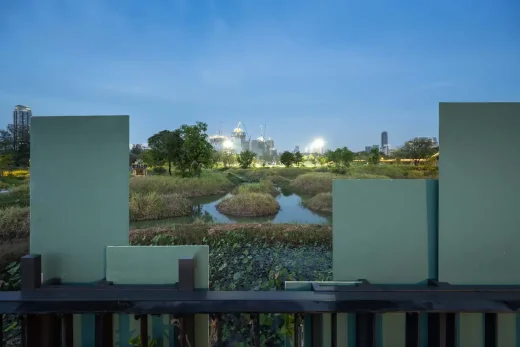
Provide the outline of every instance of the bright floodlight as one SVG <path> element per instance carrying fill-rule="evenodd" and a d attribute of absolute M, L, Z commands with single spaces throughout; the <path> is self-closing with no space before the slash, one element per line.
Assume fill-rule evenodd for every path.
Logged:
<path fill-rule="evenodd" d="M 315 141 L 314 139 L 313 146 L 311 147 L 319 149 L 323 148 L 324 144 L 324 141 L 321 139 L 316 139 Z"/>
<path fill-rule="evenodd" d="M 227 149 L 229 149 L 233 147 L 233 143 L 231 141 L 227 140 L 223 142 L 223 147 Z"/>

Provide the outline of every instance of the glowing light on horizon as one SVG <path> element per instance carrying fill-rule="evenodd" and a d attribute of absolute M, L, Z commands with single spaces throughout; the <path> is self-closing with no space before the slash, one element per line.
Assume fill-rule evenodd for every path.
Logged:
<path fill-rule="evenodd" d="M 325 142 L 323 139 L 319 138 L 317 139 L 316 139 L 312 142 L 311 147 L 310 145 L 312 151 L 316 151 L 322 152 L 323 148 L 325 144 Z"/>
<path fill-rule="evenodd" d="M 233 148 L 233 143 L 229 140 L 225 140 L 223 143 L 223 147 L 226 149 L 230 149 Z"/>

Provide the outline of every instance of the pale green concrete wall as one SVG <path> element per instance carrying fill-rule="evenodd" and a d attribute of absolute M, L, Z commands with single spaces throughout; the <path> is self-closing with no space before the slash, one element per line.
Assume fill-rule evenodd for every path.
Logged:
<path fill-rule="evenodd" d="M 375 284 L 415 284 L 436 277 L 437 251 L 438 182 L 434 180 L 334 180 L 333 185 L 333 277 L 335 281 L 343 281 L 365 279 Z M 380 315 L 376 317 L 378 329 L 378 347 L 405 346 L 405 314 L 397 313 Z M 355 322 L 355 315 L 337 315 L 344 322 Z M 354 343 L 354 337 L 349 337 L 350 344 Z"/>
<path fill-rule="evenodd" d="M 518 152 L 518 132 L 520 128 L 520 103 L 439 103 L 440 144 L 439 177 L 440 182 L 439 199 L 439 279 L 455 284 L 520 284 L 520 254 L 517 250 L 517 246 L 520 241 L 520 217 L 518 199 L 520 192 Z M 461 315 L 460 319 L 460 347 L 478 347 L 483 345 L 483 340 L 475 341 L 471 336 L 479 336 L 482 331 L 482 315 Z M 516 315 L 499 315 L 499 325 L 498 338 L 502 347 L 516 346 Z"/>
<path fill-rule="evenodd" d="M 436 247 L 435 243 L 437 223 L 437 192 L 438 182 L 434 180 L 334 180 L 333 185 L 333 272 L 334 280 L 343 281 L 365 278 L 372 283 L 387 283 L 412 284 L 421 282 L 435 275 L 435 266 Z"/>
<path fill-rule="evenodd" d="M 30 190 L 31 213 L 30 252 L 42 255 L 42 269 L 45 278 L 61 277 L 63 282 L 91 282 L 105 278 L 104 252 L 107 245 L 128 245 L 129 215 L 129 177 L 128 170 L 129 116 L 88 117 L 31 117 L 31 175 Z"/>
<path fill-rule="evenodd" d="M 173 284 L 179 281 L 178 263 L 180 258 L 194 258 L 196 266 L 195 273 L 195 288 L 200 289 L 209 289 L 209 246 L 137 246 L 115 247 L 108 246 L 106 250 L 106 268 L 107 280 L 119 284 Z M 150 337 L 157 340 L 159 347 L 167 347 L 179 344 L 173 338 L 173 330 L 170 322 L 172 317 L 167 314 L 160 317 L 148 316 L 148 321 Z M 139 336 L 140 330 L 138 321 L 134 319 L 133 315 L 114 315 L 114 345 L 125 345 L 131 338 Z M 192 347 L 208 347 L 209 325 L 209 315 L 195 315 L 196 342 Z"/>

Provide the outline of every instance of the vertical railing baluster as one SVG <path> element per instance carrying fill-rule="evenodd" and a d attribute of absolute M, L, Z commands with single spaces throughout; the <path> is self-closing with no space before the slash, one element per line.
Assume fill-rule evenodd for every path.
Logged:
<path fill-rule="evenodd" d="M 456 347 L 456 314 L 452 313 L 444 313 L 446 314 L 442 314 L 445 316 L 446 338 L 445 346 L 448 347 Z"/>
<path fill-rule="evenodd" d="M 436 313 L 428 313 L 427 320 L 428 318 L 428 347 L 440 347 L 441 345 L 440 326 L 440 314 Z"/>
<path fill-rule="evenodd" d="M 294 316 L 294 326 L 293 347 L 302 347 L 302 315 L 299 313 L 295 313 Z"/>
<path fill-rule="evenodd" d="M 454 313 L 429 313 L 428 316 L 428 347 L 456 347 L 456 321 Z"/>
<path fill-rule="evenodd" d="M 96 347 L 113 347 L 113 321 L 112 314 L 103 313 L 101 314 L 95 314 L 95 335 Z"/>
<path fill-rule="evenodd" d="M 331 347 L 336 347 L 338 346 L 337 335 L 337 313 L 332 313 L 331 316 Z"/>
<path fill-rule="evenodd" d="M 223 346 L 223 342 L 222 327 L 222 314 L 217 314 L 217 345 L 218 347 Z"/>
<path fill-rule="evenodd" d="M 323 342 L 323 315 L 321 314 L 312 314 L 310 315 L 311 323 L 311 346 L 322 346 Z"/>
<path fill-rule="evenodd" d="M 21 258 L 20 266 L 21 278 L 21 294 L 23 299 L 25 295 L 32 293 L 41 287 L 41 255 L 33 255 L 29 254 Z M 44 344 L 42 330 L 43 329 L 42 322 L 39 315 L 27 315 L 25 322 L 25 340 L 26 346 L 33 347 L 43 347 Z"/>
<path fill-rule="evenodd" d="M 406 315 L 406 327 L 405 334 L 406 334 L 405 338 L 406 347 L 420 347 L 420 323 L 419 319 L 420 315 L 417 313 L 408 312 Z"/>
<path fill-rule="evenodd" d="M 375 331 L 376 333 L 375 324 L 375 315 L 371 313 L 357 313 L 356 316 L 356 347 L 375 347 Z"/>
<path fill-rule="evenodd" d="M 4 336 L 3 332 L 4 330 L 3 326 L 4 326 L 3 318 L 3 314 L 0 314 L 0 347 L 4 347 L 6 343 L 6 341 L 4 341 Z"/>
<path fill-rule="evenodd" d="M 4 330 L 3 325 L 4 327 L 3 318 L 3 314 L 0 314 L 0 347 L 4 347 L 4 336 L 3 332 Z"/>
<path fill-rule="evenodd" d="M 191 291 L 195 290 L 195 262 L 194 258 L 181 258 L 179 261 L 179 291 Z M 192 347 L 195 346 L 195 315 L 191 314 L 186 314 L 181 317 L 179 321 L 180 325 L 180 332 L 179 336 L 181 347 L 188 345 Z"/>
<path fill-rule="evenodd" d="M 497 332 L 497 314 L 493 313 L 486 313 L 484 317 L 485 321 L 485 340 L 484 347 L 497 347 L 497 337 L 498 339 Z"/>
<path fill-rule="evenodd" d="M 139 316 L 140 324 L 140 335 L 141 347 L 148 347 L 148 316 L 144 314 Z"/>
<path fill-rule="evenodd" d="M 73 347 L 74 345 L 73 330 L 73 315 L 71 314 L 66 314 L 62 316 L 63 326 L 63 337 L 64 347 Z"/>
<path fill-rule="evenodd" d="M 61 347 L 61 318 L 57 315 L 49 314 L 40 316 L 39 319 L 41 325 L 42 337 L 42 345 L 45 347 Z"/>
<path fill-rule="evenodd" d="M 255 347 L 260 347 L 261 343 L 260 338 L 260 323 L 259 314 L 253 314 L 252 320 L 253 328 L 252 326 L 253 336 L 253 343 Z"/>

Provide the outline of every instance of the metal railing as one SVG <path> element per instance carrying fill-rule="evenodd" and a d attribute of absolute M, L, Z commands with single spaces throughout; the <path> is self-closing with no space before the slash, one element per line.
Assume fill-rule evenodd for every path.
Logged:
<path fill-rule="evenodd" d="M 73 347 L 73 314 L 95 314 L 95 346 L 104 347 L 113 346 L 112 314 L 134 314 L 140 321 L 141 346 L 148 346 L 148 315 L 169 314 L 174 316 L 177 323 L 180 346 L 188 346 L 187 341 L 194 341 L 195 331 L 194 314 L 210 314 L 211 320 L 218 323 L 223 314 L 240 313 L 252 314 L 254 336 L 252 345 L 260 347 L 259 315 L 267 313 L 286 313 L 294 315 L 294 327 L 293 346 L 302 346 L 305 339 L 305 345 L 322 346 L 323 336 L 323 313 L 331 314 L 330 333 L 332 346 L 337 346 L 337 313 L 355 313 L 356 347 L 374 347 L 376 338 L 376 315 L 391 312 L 406 312 L 406 347 L 420 347 L 420 313 L 428 313 L 427 332 L 429 346 L 455 346 L 456 332 L 455 314 L 459 312 L 472 313 L 485 313 L 484 343 L 486 347 L 497 347 L 497 313 L 516 313 L 520 308 L 520 286 L 458 286 L 431 280 L 425 285 L 376 285 L 364 280 L 349 286 L 325 285 L 313 282 L 311 291 L 220 291 L 194 290 L 194 259 L 181 259 L 179 263 L 179 283 L 172 285 L 118 285 L 102 280 L 94 285 L 73 285 L 61 284 L 59 278 L 41 282 L 41 256 L 29 255 L 21 258 L 21 291 L 0 292 L 0 314 L 19 316 L 21 321 L 21 345 L 30 347 L 51 346 Z M 310 331 L 306 332 L 307 338 L 303 338 L 303 320 L 309 321 Z M 219 328 L 217 332 L 217 345 L 222 345 L 222 333 Z M 3 330 L 0 330 L 0 347 L 4 346 Z"/>

